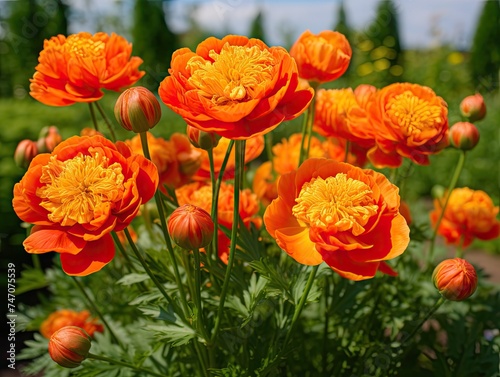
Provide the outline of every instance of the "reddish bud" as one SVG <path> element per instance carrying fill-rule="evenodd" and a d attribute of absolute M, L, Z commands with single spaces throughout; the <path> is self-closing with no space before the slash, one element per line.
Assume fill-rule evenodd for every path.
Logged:
<path fill-rule="evenodd" d="M 478 92 L 477 94 L 469 96 L 463 99 L 460 104 L 460 108 L 461 114 L 465 117 L 471 122 L 473 122 L 481 120 L 485 117 L 486 113 L 486 108 L 483 97 Z"/>
<path fill-rule="evenodd" d="M 91 338 L 83 329 L 75 326 L 66 326 L 55 332 L 50 339 L 48 348 L 50 356 L 56 363 L 65 368 L 77 368 L 88 355 L 91 345 Z"/>
<path fill-rule="evenodd" d="M 465 150 L 470 150 L 474 148 L 479 141 L 480 135 L 478 130 L 476 126 L 471 123 L 467 122 L 458 122 L 451 127 L 448 134 L 450 144 L 458 149 Z"/>
<path fill-rule="evenodd" d="M 121 126 L 127 130 L 138 133 L 145 132 L 154 127 L 161 120 L 161 108 L 159 102 L 153 93 L 147 89 L 139 86 L 140 87 L 133 87 L 126 90 L 120 95 L 115 105 L 114 110 L 115 116 Z"/>
<path fill-rule="evenodd" d="M 219 144 L 220 136 L 214 133 L 205 132 L 198 129 L 192 126 L 187 125 L 186 133 L 192 145 L 198 148 L 205 150 L 209 150 L 214 148 Z"/>
<path fill-rule="evenodd" d="M 435 286 L 443 297 L 449 300 L 456 301 L 461 301 L 466 299 L 474 293 L 477 287 L 477 275 L 473 266 L 465 260 L 460 258 L 446 259 L 436 266 L 433 272 L 432 278 Z"/>
<path fill-rule="evenodd" d="M 188 250 L 199 249 L 208 245 L 212 239 L 214 231 L 214 224 L 209 214 L 201 208 L 190 204 L 186 204 L 173 211 L 173 212 L 168 221 L 168 230 L 174 242 L 181 247 Z"/>
<path fill-rule="evenodd" d="M 37 145 L 39 153 L 48 153 L 52 152 L 55 147 L 62 141 L 62 138 L 57 127 L 53 126 L 46 126 L 40 131 L 39 138 L 37 142 Z"/>
<path fill-rule="evenodd" d="M 38 154 L 38 150 L 37 143 L 31 140 L 25 139 L 20 142 L 16 148 L 14 155 L 14 160 L 17 166 L 22 168 L 27 169 L 31 162 L 34 157 Z"/>

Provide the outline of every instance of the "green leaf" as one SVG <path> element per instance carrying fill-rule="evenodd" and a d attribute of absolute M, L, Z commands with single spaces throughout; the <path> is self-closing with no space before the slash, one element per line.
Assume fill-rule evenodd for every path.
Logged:
<path fill-rule="evenodd" d="M 43 271 L 39 269 L 26 267 L 21 273 L 21 277 L 17 279 L 16 294 L 20 294 L 39 289 L 44 288 L 48 286 L 48 282 Z"/>
<path fill-rule="evenodd" d="M 178 346 L 186 344 L 192 339 L 196 338 L 196 332 L 191 328 L 181 323 L 180 325 L 168 324 L 162 325 L 164 326 L 152 325 L 146 326 L 146 328 L 154 332 L 154 334 L 157 339 L 169 341 L 173 346 Z"/>
<path fill-rule="evenodd" d="M 119 284 L 127 286 L 141 282 L 149 279 L 148 275 L 144 273 L 144 274 L 135 273 L 131 273 L 124 276 L 119 280 L 116 282 Z"/>

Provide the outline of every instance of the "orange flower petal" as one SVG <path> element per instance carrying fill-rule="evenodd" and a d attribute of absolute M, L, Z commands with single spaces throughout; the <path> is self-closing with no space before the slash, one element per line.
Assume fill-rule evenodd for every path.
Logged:
<path fill-rule="evenodd" d="M 111 235 L 107 234 L 97 241 L 87 243 L 85 247 L 76 255 L 65 253 L 60 254 L 61 265 L 65 273 L 72 276 L 85 276 L 100 270 L 113 259 L 115 252 L 115 247 Z"/>
<path fill-rule="evenodd" d="M 308 227 L 295 227 L 293 228 L 281 228 L 275 231 L 275 235 L 277 243 L 284 251 L 298 262 L 307 265 L 317 265 L 323 262 L 321 254 L 316 250 L 315 243 L 310 240 Z"/>
<path fill-rule="evenodd" d="M 44 226 L 34 225 L 30 234 L 23 243 L 25 250 L 29 253 L 37 254 L 55 251 L 56 252 L 73 254 L 73 255 L 77 254 L 85 247 L 86 243 L 82 238 L 76 237 L 60 229 Z"/>
<path fill-rule="evenodd" d="M 379 267 L 380 263 L 378 262 L 356 262 L 350 258 L 350 252 L 339 250 L 335 252 L 329 252 L 323 253 L 323 260 L 336 272 L 343 277 L 351 280 L 358 281 L 368 279 L 374 277 Z"/>

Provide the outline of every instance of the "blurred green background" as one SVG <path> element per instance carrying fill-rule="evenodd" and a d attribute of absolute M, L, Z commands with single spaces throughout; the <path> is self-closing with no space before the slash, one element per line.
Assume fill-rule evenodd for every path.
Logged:
<path fill-rule="evenodd" d="M 448 103 L 450 125 L 461 120 L 459 105 L 463 97 L 479 92 L 484 96 L 488 112 L 485 119 L 477 123 L 482 137 L 479 145 L 467 154 L 466 166 L 457 185 L 486 191 L 498 206 L 500 199 L 500 99 L 498 95 L 498 77 L 500 66 L 500 1 L 485 1 L 481 3 L 481 9 L 470 45 L 466 50 L 443 41 L 426 48 L 411 49 L 403 47 L 400 36 L 400 24 L 397 3 L 392 1 L 380 1 L 371 21 L 362 28 L 353 27 L 349 22 L 350 16 L 341 0 L 332 15 L 331 29 L 341 31 L 348 37 L 353 49 L 353 60 L 348 72 L 340 79 L 325 86 L 330 88 L 355 87 L 361 83 L 372 84 L 379 87 L 395 82 L 412 82 L 429 86 Z M 39 131 L 45 126 L 56 125 L 64 138 L 77 134 L 84 127 L 92 127 L 87 104 L 77 104 L 62 108 L 48 107 L 29 97 L 29 79 L 33 75 L 39 53 L 43 46 L 43 40 L 59 33 L 68 35 L 68 30 L 87 16 L 69 0 L 25 0 L 0 2 L 0 109 L 2 128 L 0 135 L 0 199 L 2 266 L 12 258 L 29 263 L 29 257 L 22 250 L 21 244 L 26 234 L 11 206 L 13 185 L 22 177 L 24 171 L 15 165 L 12 157 L 19 140 L 26 139 L 37 140 Z M 92 32 L 102 30 L 124 34 L 133 44 L 133 54 L 142 57 L 145 62 L 142 67 L 148 74 L 138 83 L 156 91 L 159 83 L 167 74 L 172 52 L 184 45 L 193 49 L 199 42 L 214 33 L 205 29 L 192 18 L 188 18 L 189 29 L 181 34 L 174 33 L 167 23 L 170 1 L 130 0 L 119 4 L 129 4 L 127 16 L 92 13 Z M 447 149 L 432 158 L 431 166 L 415 166 L 410 171 L 409 183 L 402 193 L 417 214 L 421 212 L 424 220 L 431 198 L 431 190 L 436 185 L 447 186 L 458 157 L 457 151 Z M 162 121 L 154 130 L 155 135 L 167 137 L 174 131 L 184 131 L 185 124 L 181 118 L 162 105 L 163 113 Z M 249 27 L 247 35 L 266 41 L 265 13 L 259 10 Z M 273 133 L 275 142 L 299 129 L 301 119 L 279 126 Z M 108 92 L 101 103 L 110 117 L 117 94 Z M 474 246 L 500 254 L 500 241 L 484 243 L 478 242 Z M 283 29 L 284 47 L 289 48 L 293 42 Z M 133 136 L 119 129 L 115 121 L 119 137 L 123 139 Z M 191 15 L 198 4 L 190 2 Z M 423 200 L 426 205 L 414 204 L 417 199 Z"/>

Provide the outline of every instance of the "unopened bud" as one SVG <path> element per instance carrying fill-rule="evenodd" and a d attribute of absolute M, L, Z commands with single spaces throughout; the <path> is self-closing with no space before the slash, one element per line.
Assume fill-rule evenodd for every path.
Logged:
<path fill-rule="evenodd" d="M 14 160 L 17 166 L 22 168 L 27 169 L 31 162 L 34 157 L 38 154 L 38 150 L 37 143 L 31 140 L 25 139 L 20 142 L 16 148 L 14 155 Z"/>
<path fill-rule="evenodd" d="M 461 114 L 465 117 L 471 122 L 475 122 L 481 120 L 485 117 L 486 113 L 486 107 L 483 98 L 481 94 L 477 93 L 477 94 L 469 96 L 463 99 L 460 104 L 460 108 Z"/>
<path fill-rule="evenodd" d="M 465 260 L 460 258 L 446 259 L 436 266 L 433 272 L 432 278 L 435 286 L 443 297 L 449 300 L 456 301 L 461 301 L 466 299 L 474 293 L 477 287 L 477 275 L 473 266 Z"/>
<path fill-rule="evenodd" d="M 476 146 L 479 141 L 480 135 L 478 130 L 476 126 L 471 123 L 467 122 L 458 122 L 453 125 L 450 129 L 448 135 L 450 144 L 454 146 L 455 148 L 463 150 L 471 150 Z"/>
<path fill-rule="evenodd" d="M 156 125 L 161 120 L 161 108 L 159 102 L 153 93 L 147 89 L 139 86 L 140 87 L 133 87 L 126 90 L 120 95 L 115 105 L 114 110 L 115 116 L 121 126 L 127 130 L 139 133 L 148 131 Z"/>
<path fill-rule="evenodd" d="M 214 133 L 205 132 L 198 129 L 192 126 L 187 125 L 186 133 L 192 145 L 198 148 L 205 150 L 209 150 L 214 148 L 219 144 L 220 136 Z"/>
<path fill-rule="evenodd" d="M 91 338 L 83 329 L 75 326 L 66 326 L 55 332 L 50 339 L 48 348 L 50 356 L 56 363 L 65 368 L 75 368 L 79 366 L 83 360 L 85 360 L 89 352 L 91 345 Z"/>
<path fill-rule="evenodd" d="M 168 221 L 168 230 L 174 242 L 181 247 L 188 250 L 200 249 L 208 245 L 212 239 L 214 231 L 214 224 L 209 214 L 201 208 L 190 204 L 186 204 L 173 211 Z"/>
<path fill-rule="evenodd" d="M 48 153 L 52 152 L 55 147 L 62 141 L 62 138 L 57 127 L 53 126 L 46 126 L 40 131 L 39 138 L 37 142 L 37 145 L 39 153 Z"/>

